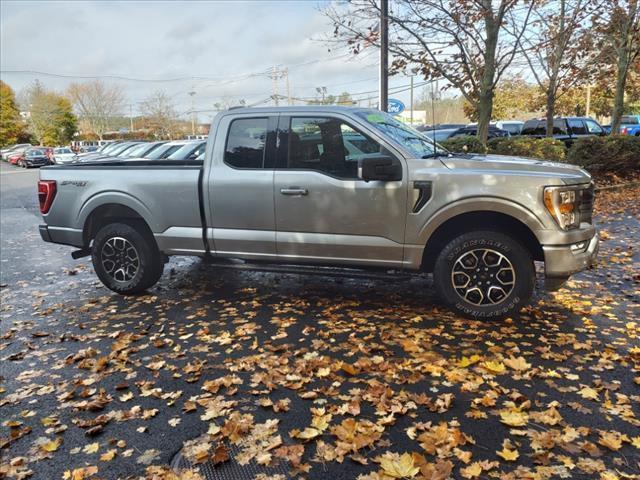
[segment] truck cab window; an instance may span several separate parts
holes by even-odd
[[[244,118],[233,120],[229,128],[226,144],[224,159],[225,163],[235,168],[248,169],[259,169],[263,168],[266,141],[267,137],[267,118]]]
[[[376,142],[367,137],[339,119],[326,117],[292,117],[288,137],[288,154],[287,163],[284,168],[291,169],[316,170],[341,179],[357,179],[358,160],[368,155],[380,153],[380,145]]]

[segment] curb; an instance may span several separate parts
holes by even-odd
[[[621,184],[598,187],[594,188],[596,192],[602,191],[615,190],[621,190],[625,188],[637,186],[640,186],[640,181],[635,181],[633,182],[625,183]]]

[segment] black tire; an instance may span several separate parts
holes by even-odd
[[[92,259],[94,268],[99,278],[106,287],[119,294],[133,294],[142,292],[157,283],[163,272],[164,265],[161,255],[153,238],[150,233],[141,228],[136,228],[136,224],[118,223],[112,223],[101,228],[96,235],[92,247]],[[137,261],[131,260],[135,257]]]
[[[458,236],[445,246],[436,259],[434,269],[434,281],[437,292],[441,299],[459,314],[471,318],[500,318],[516,314],[530,300],[535,284],[535,271],[532,257],[529,251],[515,239],[502,233],[490,231],[474,231]]]

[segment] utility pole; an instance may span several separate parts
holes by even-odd
[[[270,75],[269,75],[272,80],[272,86],[273,92],[272,97],[274,101],[276,106],[279,106],[278,82],[278,79],[280,75],[280,72],[277,66],[274,66]]]
[[[129,104],[130,116],[130,132],[132,132],[133,134],[134,128],[133,119],[132,108],[132,104]]]
[[[288,100],[288,104],[289,106],[293,105],[291,94],[290,87],[289,75],[288,68],[284,68],[284,75],[286,78],[286,91]]]
[[[380,68],[379,91],[379,110],[386,112],[388,108],[388,0],[381,0],[380,33]]]
[[[411,75],[410,80],[410,125],[413,126],[414,120],[414,77],[415,76]]]
[[[591,99],[591,85],[589,84],[587,85],[586,98],[586,109],[585,116],[589,118],[590,113]]]
[[[196,121],[195,118],[195,114],[194,97],[196,93],[195,91],[191,91],[187,93],[191,98],[191,118],[192,136],[195,136],[195,125]]]

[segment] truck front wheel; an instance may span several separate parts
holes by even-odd
[[[474,318],[500,318],[515,314],[531,297],[535,283],[535,270],[530,252],[516,240],[505,234],[489,231],[475,231],[460,235],[447,244],[437,257],[434,268],[434,283],[440,298],[454,310],[464,316]]]
[[[120,294],[132,294],[141,292],[157,283],[163,271],[163,264],[160,253],[154,240],[150,234],[127,223],[112,223],[101,228],[96,235],[92,247],[92,262],[97,275],[106,287]]]

